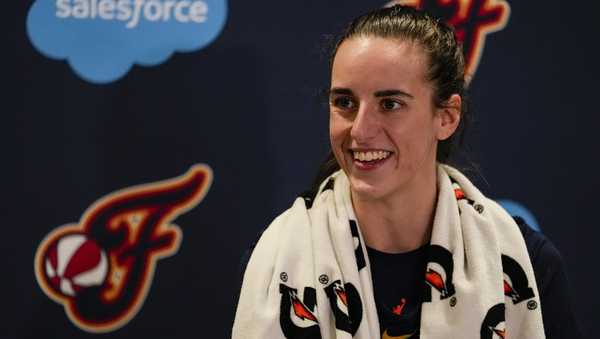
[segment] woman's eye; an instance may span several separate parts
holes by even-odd
[[[385,99],[381,101],[381,105],[384,110],[392,110],[400,108],[404,106],[404,104],[395,100],[389,99]]]
[[[333,106],[344,109],[351,109],[355,108],[355,103],[353,99],[349,97],[340,97],[332,99]]]

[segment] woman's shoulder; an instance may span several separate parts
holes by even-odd
[[[562,263],[562,258],[560,253],[553,243],[542,233],[533,229],[526,223],[524,219],[518,216],[513,216],[513,218],[517,224],[524,238],[529,255],[534,266],[541,264],[553,264],[557,265]]]
[[[542,233],[533,229],[526,223],[524,219],[518,216],[512,216],[517,224],[523,236],[528,252],[535,275],[538,288],[542,297],[545,293],[545,291],[549,288],[551,283],[557,283],[553,280],[558,276],[566,275],[566,268],[561,254],[554,244]]]
[[[572,304],[566,266],[558,249],[544,234],[531,228],[523,219],[517,216],[512,216],[519,227],[525,241],[536,279],[542,310],[543,320],[547,338],[581,338],[581,331]]]

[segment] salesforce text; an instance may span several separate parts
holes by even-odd
[[[71,17],[77,19],[95,19],[127,21],[126,27],[131,29],[137,26],[142,18],[152,22],[175,20],[182,23],[201,23],[207,20],[208,6],[204,1],[170,0],[158,1],[160,0],[56,0],[56,16],[63,19]]]

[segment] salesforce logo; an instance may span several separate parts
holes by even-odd
[[[41,53],[50,58],[62,60],[66,59],[74,71],[85,80],[100,84],[114,81],[124,76],[134,64],[145,66],[153,66],[163,63],[175,52],[188,52],[200,49],[211,43],[219,34],[224,26],[227,15],[227,7],[226,0],[36,0],[29,11],[27,19],[27,33],[32,43]]]

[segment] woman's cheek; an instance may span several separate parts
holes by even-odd
[[[346,126],[343,120],[338,117],[333,116],[330,121],[330,136],[331,142],[333,147],[341,147],[342,143],[344,142],[345,136],[349,130],[349,126]]]

